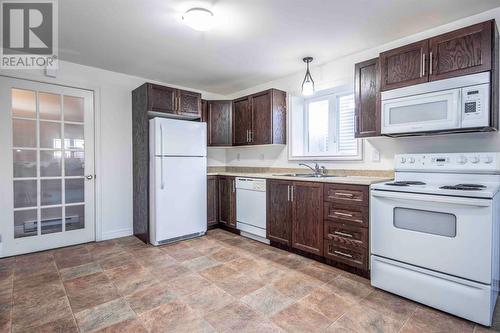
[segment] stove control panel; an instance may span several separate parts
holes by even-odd
[[[395,156],[395,167],[396,171],[430,171],[435,172],[440,170],[444,172],[462,172],[485,173],[500,173],[500,153],[447,153],[443,154],[435,153],[430,154],[401,154]]]

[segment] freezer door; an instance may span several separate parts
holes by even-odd
[[[207,232],[207,186],[206,173],[207,163],[205,157],[154,157],[154,165],[151,176],[151,217],[150,224],[152,244],[157,245],[164,241],[193,234]]]
[[[150,136],[151,154],[158,156],[162,155],[167,156],[207,156],[207,141],[206,123],[191,121],[162,118],[154,118],[150,120]]]

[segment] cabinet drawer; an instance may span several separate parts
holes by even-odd
[[[335,242],[331,240],[325,240],[324,247],[324,254],[325,258],[339,262],[354,267],[365,270],[369,269],[368,268],[368,250],[358,251],[353,251],[353,250],[339,245]]]
[[[324,234],[325,240],[332,241],[339,246],[349,248],[356,251],[363,251],[363,249],[368,249],[368,229],[354,226],[348,224],[325,221],[324,224]]]
[[[348,205],[340,204],[332,202],[324,202],[324,219],[333,221],[341,223],[347,223],[352,225],[359,226],[368,227],[369,215],[368,211],[368,207],[364,206]]]
[[[353,185],[325,184],[324,195],[324,200],[327,201],[339,203],[361,205],[368,206],[368,202],[369,198],[368,193],[369,193],[368,186],[358,185]]]

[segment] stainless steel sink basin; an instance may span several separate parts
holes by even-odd
[[[309,173],[305,174],[295,173],[292,173],[288,174],[276,174],[273,176],[279,176],[294,177],[313,178],[325,178],[336,177],[338,176],[332,175],[322,175],[324,174],[318,175]]]

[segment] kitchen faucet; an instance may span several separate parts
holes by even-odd
[[[324,174],[326,174],[326,168],[323,166],[320,167],[318,163],[315,163],[315,164],[314,168],[304,163],[301,163],[298,165],[303,166],[304,166],[310,169],[314,172],[314,175],[319,177],[320,176]]]

